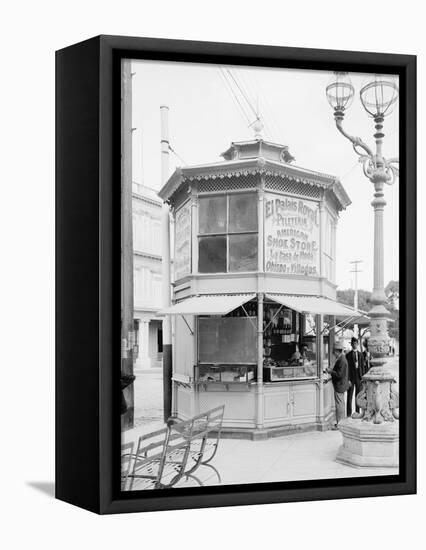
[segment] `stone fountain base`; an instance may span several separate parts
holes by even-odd
[[[394,468],[399,466],[399,424],[398,420],[377,424],[371,422],[367,422],[360,419],[346,418],[339,423],[338,427],[342,434],[343,438],[343,443],[338,452],[336,459],[338,462],[357,467],[392,467]]]

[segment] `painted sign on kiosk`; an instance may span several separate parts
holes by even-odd
[[[177,280],[182,277],[191,273],[191,207],[189,202],[188,202],[176,212],[175,225],[175,246],[174,265],[175,279]]]
[[[265,198],[265,272],[299,276],[319,276],[320,272],[319,263],[320,256],[319,247],[319,207],[317,202],[303,199],[267,194]]]

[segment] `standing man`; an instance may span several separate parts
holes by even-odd
[[[371,354],[370,354],[368,346],[368,340],[364,339],[363,345],[363,349],[362,354],[363,358],[364,370],[364,374],[365,374],[369,371],[370,365]]]
[[[359,411],[359,407],[356,402],[356,397],[361,390],[361,380],[366,371],[363,355],[358,349],[358,339],[355,337],[351,337],[351,350],[346,355],[349,372],[349,380],[351,384],[348,390],[347,399],[347,416],[351,417],[353,412],[352,401],[353,403],[354,389],[355,391],[355,409],[357,413]]]
[[[344,346],[337,342],[334,345],[333,352],[336,360],[333,368],[330,367],[325,370],[331,375],[334,389],[334,393],[336,410],[336,423],[332,429],[336,429],[339,422],[346,417],[345,410],[345,393],[348,389],[349,385],[348,374],[348,364],[345,356],[343,352]]]

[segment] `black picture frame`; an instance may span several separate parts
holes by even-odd
[[[101,514],[176,509],[404,494],[416,493],[416,56],[409,55],[323,50],[111,36],[99,36],[58,51],[56,57],[56,498]],[[345,479],[256,484],[127,493],[120,493],[120,412],[119,372],[113,367],[120,358],[120,237],[120,64],[121,58],[179,61],[309,69],[337,70],[399,74],[400,83],[400,281],[401,351],[400,408],[400,472],[397,476],[357,477]]]

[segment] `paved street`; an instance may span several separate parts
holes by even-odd
[[[235,439],[222,439],[216,456],[213,463],[222,476],[222,484],[234,484],[297,480],[334,478],[396,474],[398,470],[390,468],[357,468],[337,463],[335,458],[342,441],[342,434],[337,431],[311,432],[284,436],[261,441],[254,441]],[[150,432],[163,426],[162,415],[162,380],[160,372],[138,374],[135,383],[135,428],[124,433],[123,441],[137,441],[139,435]],[[200,468],[197,473],[204,485],[218,485],[216,474],[207,468]],[[389,364],[398,379],[398,358],[389,358]],[[194,480],[180,482],[182,486],[197,485]]]
[[[163,425],[163,397],[162,374],[160,370],[154,369],[153,373],[145,371],[139,374],[135,372],[136,378],[134,383],[135,399],[135,428],[144,433],[154,430]]]

